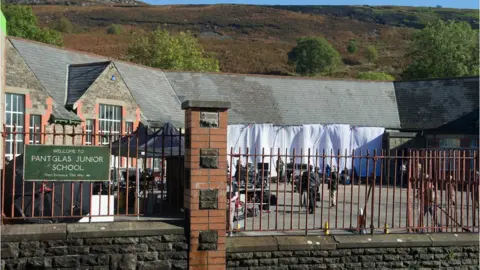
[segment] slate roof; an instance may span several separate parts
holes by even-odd
[[[175,125],[183,126],[184,118],[184,114],[180,107],[180,103],[175,93],[169,84],[161,70],[144,67],[119,61],[114,61],[114,63],[142,111],[144,117],[150,121],[166,122],[170,122]],[[35,42],[9,37],[12,43],[38,78],[47,91],[57,103],[65,105],[66,97],[67,75],[67,70],[69,65],[82,64],[109,61],[109,58],[59,48]]]
[[[180,72],[170,72],[164,71],[165,75],[181,101],[190,99],[231,101],[232,107],[229,111],[229,124],[258,123],[270,123],[278,125],[325,124],[347,124],[363,126],[394,128],[399,128],[400,124],[395,95],[392,82],[376,82],[306,79],[282,77],[268,77],[227,74]]]
[[[463,78],[454,78],[430,80],[395,82],[395,90],[400,118],[402,124],[402,128],[408,130],[422,130],[439,129],[461,118],[467,119],[474,118],[478,119],[478,114],[474,112],[479,110],[479,77],[465,77]]]
[[[68,65],[67,95],[66,100],[66,105],[73,105],[88,89],[98,77],[105,69],[111,62],[107,61],[108,62],[103,62],[83,64]]]
[[[142,116],[150,122],[163,123],[169,122],[180,127],[184,125],[184,114],[180,107],[182,101],[191,99],[231,101],[232,106],[229,117],[229,124],[268,123],[279,125],[324,124],[347,124],[359,126],[384,127],[390,129],[421,130],[437,128],[461,117],[471,119],[473,111],[478,110],[479,83],[476,77],[436,80],[399,82],[376,82],[345,80],[333,80],[234,74],[179,72],[164,71],[121,61],[112,60],[142,111]],[[72,101],[66,98],[67,70],[69,65],[104,62],[110,60],[105,57],[62,49],[38,43],[14,38],[9,38],[16,48],[57,104],[65,105],[65,101]]]
[[[80,117],[74,113],[65,109],[65,107],[55,102],[54,103],[52,107],[52,114],[56,122],[80,122],[82,121]]]

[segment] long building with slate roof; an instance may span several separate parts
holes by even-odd
[[[72,126],[71,130],[82,128],[91,132],[105,130],[105,123],[114,123],[116,132],[121,133],[135,128],[141,123],[148,125],[161,125],[168,122],[178,127],[184,127],[184,115],[180,105],[184,100],[214,100],[229,101],[233,104],[229,114],[229,124],[258,124],[267,123],[277,125],[329,124],[344,124],[367,127],[383,127],[387,129],[395,148],[404,147],[414,141],[410,146],[421,147],[438,147],[441,143],[438,135],[469,133],[471,137],[462,136],[461,146],[470,145],[473,137],[478,135],[479,79],[474,77],[398,82],[383,82],[248,75],[236,74],[165,71],[105,57],[61,48],[16,38],[8,38],[7,43],[7,97],[24,99],[24,104],[30,104],[24,109],[25,119],[23,125],[25,129],[31,128],[33,116],[39,115],[41,126]],[[430,134],[425,140],[412,140],[420,134]]]

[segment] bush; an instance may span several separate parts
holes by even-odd
[[[66,17],[62,16],[59,20],[57,29],[61,32],[66,33],[72,33],[73,31],[73,25]]]
[[[33,13],[31,7],[22,6],[18,5],[9,5],[5,6],[2,6],[3,11],[7,21],[8,21],[7,27],[7,31],[9,35],[37,41],[41,42],[55,45],[59,46],[63,46],[63,39],[62,34],[54,30],[39,27],[36,16]]]
[[[387,73],[381,72],[376,72],[371,71],[367,72],[361,72],[357,75],[357,79],[365,80],[384,81],[394,81],[395,79],[394,77]]]
[[[348,43],[347,47],[347,51],[350,53],[354,54],[358,49],[358,47],[355,39],[351,39]]]
[[[297,73],[310,76],[322,74],[328,74],[334,72],[341,63],[341,57],[337,50],[323,37],[306,37],[297,39],[297,46],[292,49],[288,54],[288,62],[295,64]]]
[[[370,45],[367,49],[366,54],[367,60],[371,63],[375,63],[378,58],[378,53],[375,47],[371,46]]]
[[[121,34],[122,30],[122,26],[121,25],[113,24],[109,26],[107,30],[107,34],[116,35]]]
[[[135,34],[134,39],[130,45],[128,50],[129,58],[133,61],[145,65],[157,68],[172,70],[207,72],[211,71],[215,72],[219,72],[219,64],[217,59],[211,54],[205,52],[203,48],[193,36],[190,32],[186,33],[182,32],[178,35],[174,36],[164,29],[158,29],[149,33]]]

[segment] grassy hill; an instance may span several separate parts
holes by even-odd
[[[262,6],[240,5],[196,5],[150,6],[145,5],[133,7],[117,6],[72,6],[34,5],[32,7],[42,26],[55,28],[60,17],[64,16],[74,24],[74,32],[64,34],[65,47],[126,60],[126,51],[132,39],[131,33],[140,29],[152,29],[162,26],[173,32],[189,30],[196,35],[207,51],[215,53],[220,62],[222,72],[265,74],[293,74],[294,68],[287,64],[287,52],[294,46],[296,37],[319,35],[325,36],[341,54],[345,64],[334,76],[341,77],[353,77],[359,72],[372,70],[388,72],[396,77],[408,63],[405,53],[413,32],[423,27],[427,22],[436,18],[464,20],[478,28],[478,13],[474,10],[465,10],[434,8],[352,6]],[[364,56],[364,52],[368,45],[375,45],[379,53],[379,58],[376,64],[368,64]],[[354,37],[359,44],[359,51],[353,55],[346,51],[347,41]],[[106,34],[107,28],[113,24],[122,25],[122,33],[115,35]]]

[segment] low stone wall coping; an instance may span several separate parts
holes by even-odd
[[[357,248],[386,248],[409,247],[437,247],[460,246],[473,246],[478,245],[478,234],[472,233],[444,233],[440,234],[399,234],[377,235],[348,235],[326,236],[264,236],[232,237],[227,239],[227,252],[291,251],[302,250],[327,250]]]
[[[179,234],[184,234],[184,228],[163,222],[137,222],[116,222],[94,223],[51,224],[33,224],[11,225],[1,225],[1,237],[4,242],[32,241],[51,240],[60,240],[78,238],[98,238],[121,237],[153,236]]]

